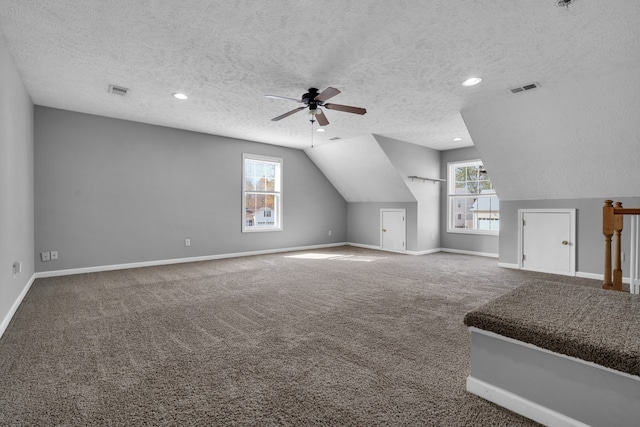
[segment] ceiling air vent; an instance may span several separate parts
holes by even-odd
[[[342,138],[338,137],[333,137],[328,139],[331,141],[339,140]]]
[[[511,93],[515,94],[518,93],[534,89],[539,87],[541,86],[537,83],[531,83],[526,85],[509,89]]]
[[[113,85],[109,85],[109,91],[110,93],[122,96],[126,96],[128,94],[129,90],[129,89],[126,88]]]

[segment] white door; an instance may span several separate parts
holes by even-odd
[[[520,210],[521,238],[521,244],[520,265],[522,269],[575,276],[575,210],[568,209],[566,210]]]
[[[381,248],[384,250],[400,252],[405,252],[406,250],[405,242],[406,238],[406,214],[405,210],[393,209],[381,209]]]

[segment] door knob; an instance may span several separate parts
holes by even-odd
[[[388,231],[386,229],[382,229],[383,233],[384,232]]]
[[[568,245],[568,241],[566,240],[564,240],[560,243],[562,243],[562,245]]]

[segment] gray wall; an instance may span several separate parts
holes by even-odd
[[[442,184],[440,207],[441,211],[441,248],[475,252],[498,255],[499,251],[499,247],[502,243],[499,236],[455,233],[447,232],[447,207],[448,203],[447,198],[447,182]],[[443,151],[441,155],[441,177],[446,179],[448,174],[447,167],[448,162],[482,159],[475,147],[468,147],[454,150]],[[502,235],[503,219],[502,202],[501,200],[500,225]],[[498,187],[497,192],[500,197],[500,191]],[[491,177],[490,169],[487,174]]]
[[[34,271],[33,254],[34,234],[33,149],[33,105],[23,85],[21,78],[0,34],[0,201],[0,335],[3,331],[11,310],[33,275]],[[17,261],[22,262],[22,272],[13,276],[13,264]]]
[[[348,203],[347,215],[348,227],[348,234],[347,238],[349,242],[362,245],[380,247],[380,240],[381,222],[380,213],[381,209],[406,209],[407,238],[406,247],[409,251],[417,251],[417,202],[409,202],[407,203]]]
[[[277,249],[344,242],[347,237],[347,203],[303,151],[156,126],[37,106],[35,110],[35,235],[36,271],[46,271]],[[284,231],[278,232],[241,233],[241,169],[243,152],[284,158],[283,209]],[[37,253],[54,250],[59,251],[59,261],[41,262]],[[191,247],[185,247],[184,238],[191,238]]]
[[[439,248],[440,238],[440,196],[442,184],[438,182],[408,179],[409,176],[416,176],[434,178],[440,178],[440,152],[428,148],[381,136],[374,136],[397,171],[404,180],[405,184],[417,201],[417,212],[415,228],[417,233],[415,248],[409,249],[415,251],[424,251]]]
[[[499,259],[501,263],[512,264],[518,264],[518,209],[576,209],[576,271],[581,273],[604,274],[604,237],[602,233],[602,208],[604,204],[604,199],[593,199],[544,200],[500,201],[500,248]],[[628,278],[629,270],[628,264],[630,227],[629,218],[625,219],[622,243],[622,251],[627,254],[626,260],[623,264],[623,275]],[[624,207],[640,207],[640,197],[632,198],[612,197],[612,200],[622,202]]]

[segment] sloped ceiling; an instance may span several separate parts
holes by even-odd
[[[336,188],[347,202],[415,202],[416,200],[403,179],[377,141],[372,135],[368,135],[346,140],[341,140],[328,144],[306,149],[305,152]]]
[[[328,131],[316,140],[327,142],[336,135],[345,139],[374,134],[442,150],[472,145],[472,141],[458,112],[500,97],[508,88],[536,81],[549,88],[565,76],[604,76],[638,62],[640,38],[640,2],[629,0],[614,2],[577,0],[568,8],[556,8],[556,0],[517,1],[475,0],[422,0],[353,2],[338,0],[281,0],[276,2],[204,0],[33,0],[0,0],[0,27],[14,61],[35,104],[304,149],[309,146],[309,119],[302,112],[275,123],[270,119],[298,106],[293,102],[263,98],[266,93],[298,98],[311,86],[321,89],[331,85],[343,91],[332,102],[368,108],[365,117],[330,110]],[[110,83],[132,89],[126,98],[106,93]],[[485,78],[481,85],[464,89],[459,83],[473,74]],[[184,91],[191,96],[185,103],[171,98],[172,92]]]
[[[305,150],[307,154],[348,202],[419,202],[426,201],[437,206],[440,182],[436,182],[410,179],[409,176],[417,176],[437,179],[440,168],[440,152],[428,148],[376,135],[370,135],[326,144]]]
[[[465,109],[461,112],[501,200],[517,200],[634,197],[639,197],[640,149],[640,67],[630,69],[626,68],[605,77],[575,78],[568,76],[564,79],[525,93],[504,96],[500,99],[479,107]],[[640,56],[638,49],[633,55]]]

